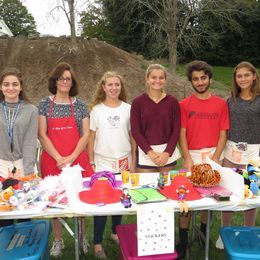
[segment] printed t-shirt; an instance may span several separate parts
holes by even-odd
[[[95,154],[106,157],[115,158],[119,158],[128,155],[131,151],[131,146],[129,133],[130,129],[130,110],[131,106],[123,101],[120,106],[115,108],[108,107],[102,103],[94,106],[90,114],[90,129],[96,132],[95,142],[94,146],[94,150]]]
[[[219,134],[221,130],[229,130],[229,119],[228,108],[227,104],[225,100],[221,98],[216,96],[212,96],[207,99],[198,99],[195,95],[191,95],[180,102],[181,112],[181,127],[186,129],[188,149],[191,150],[198,150],[198,149],[214,147],[217,145],[219,138]]]

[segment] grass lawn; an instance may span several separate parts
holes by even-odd
[[[229,93],[230,92],[232,83],[233,67],[226,67],[214,66],[213,69],[213,82],[211,85],[211,89],[212,91],[217,90],[225,93]],[[185,65],[179,65],[177,68],[177,74],[179,74],[181,76],[185,76]]]
[[[226,67],[214,66],[213,69],[213,79],[216,81],[220,82],[226,86],[230,89],[231,89],[233,73],[233,67]]]
[[[218,90],[219,92],[226,93],[227,96],[230,93],[231,89],[233,76],[233,72],[234,68],[233,67],[229,67],[213,66],[213,82],[211,85],[211,89],[214,93],[214,90]],[[177,68],[177,74],[181,76],[185,76],[185,65],[178,65]],[[260,68],[257,68],[258,73],[260,74]]]
[[[220,226],[220,212],[215,211],[213,215],[213,220],[211,225],[209,259],[218,260],[224,259],[224,251],[215,248],[215,243],[218,237]],[[119,249],[117,245],[110,241],[109,237],[111,232],[111,228],[110,216],[109,218],[106,227],[103,244],[107,254],[109,260],[115,260],[120,259]],[[74,240],[64,229],[64,238],[66,247],[64,249],[62,258],[58,259],[75,259],[74,248]],[[94,259],[93,248],[93,227],[92,223],[93,219],[92,217],[86,217],[87,225],[87,233],[86,237],[90,243],[90,252],[85,256],[80,256],[80,259]],[[205,252],[203,247],[199,244],[197,239],[196,239],[189,248],[189,259],[196,260],[200,260],[204,259]],[[239,226],[243,225],[243,213],[240,212],[236,212],[233,217],[233,221],[232,224]],[[123,224],[130,223],[136,223],[136,216],[131,216],[127,215],[123,217]],[[178,229],[177,220],[178,212],[175,215],[175,231],[176,241],[178,241]],[[260,217],[257,218],[256,226],[260,226]],[[72,219],[67,220],[73,229],[73,223]],[[51,246],[52,240],[52,235],[49,245],[49,247]],[[197,218],[197,222],[199,223],[199,218]],[[190,239],[191,237],[191,231],[190,233]],[[55,259],[54,257],[50,259]]]

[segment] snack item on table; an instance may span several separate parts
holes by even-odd
[[[200,164],[198,165],[193,165],[191,169],[191,180],[194,185],[204,187],[209,187],[217,185],[219,182],[221,177],[218,171],[212,169],[210,164]]]
[[[0,203],[0,211],[6,211],[13,210],[15,207],[12,205],[8,203]]]
[[[247,199],[254,197],[253,196],[253,192],[250,190],[248,185],[244,185],[244,198]]]

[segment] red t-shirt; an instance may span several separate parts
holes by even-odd
[[[219,138],[219,134],[221,130],[229,130],[229,118],[228,107],[226,101],[220,97],[214,96],[204,100],[198,98],[194,95],[191,95],[180,102],[181,112],[181,127],[186,129],[187,141],[189,150],[195,150],[205,148],[216,147]]]

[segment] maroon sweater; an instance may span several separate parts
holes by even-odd
[[[151,149],[150,145],[157,145],[167,143],[167,146],[164,152],[168,152],[171,156],[174,151],[177,144],[179,138],[180,128],[180,109],[179,104],[175,97],[167,94],[158,104],[152,101],[146,93],[134,98],[131,108],[131,114],[130,118],[131,126],[131,132],[135,140],[137,145],[146,153]]]

